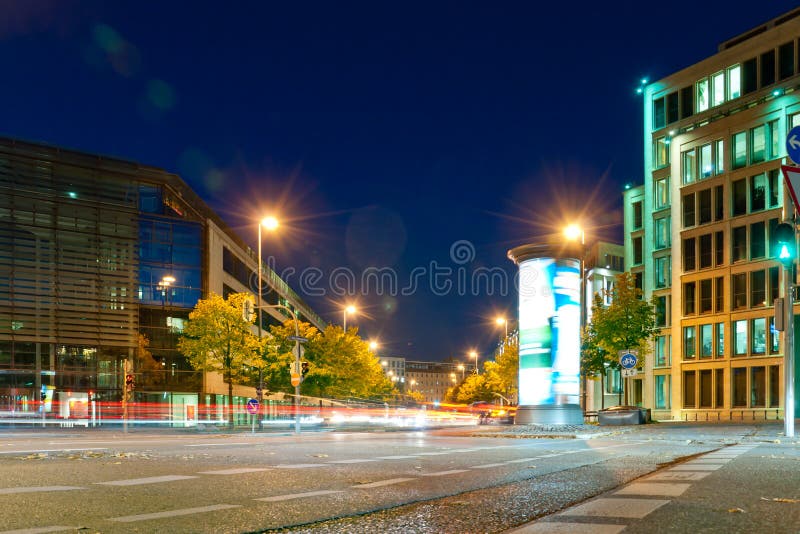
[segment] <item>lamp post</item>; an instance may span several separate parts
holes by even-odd
[[[262,295],[262,226],[270,231],[275,231],[279,225],[277,219],[272,216],[267,216],[260,220],[258,226],[258,271],[257,278],[258,282],[257,293],[257,317],[258,339],[261,340],[262,336],[262,305],[261,301]],[[258,425],[260,431],[263,427],[261,413],[263,409],[262,407],[263,399],[263,369],[259,366],[259,384],[257,390],[257,396],[259,403]]]
[[[470,357],[475,359],[475,372],[478,376],[480,373],[479,374],[478,363],[479,355],[475,350],[471,350],[469,354]]]
[[[357,313],[357,310],[355,306],[351,305],[347,305],[343,310],[343,330],[346,335],[347,326],[346,328],[347,322],[347,315],[349,314],[353,314]]]
[[[460,364],[456,367],[461,371],[462,377],[462,381],[464,380],[464,376],[465,366],[464,364]]]
[[[500,316],[495,319],[496,324],[499,326],[499,325],[503,325],[504,327],[505,335],[504,339],[508,338],[508,322],[506,318],[501,316]]]
[[[585,250],[585,233],[583,229],[580,225],[573,223],[564,228],[564,235],[567,240],[580,243],[580,256],[579,260],[580,264],[580,296],[579,300],[580,308],[579,325],[582,337],[587,320],[586,307],[588,303],[585,293],[586,293]],[[580,388],[581,392],[580,397],[581,407],[585,413],[587,409],[587,391],[586,380],[581,370],[582,379],[580,382]],[[604,395],[604,391],[601,395]]]

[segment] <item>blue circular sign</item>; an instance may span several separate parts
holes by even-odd
[[[253,414],[254,414],[258,413],[259,407],[259,401],[256,399],[249,399],[246,406],[248,413]]]
[[[800,126],[796,126],[788,132],[786,140],[786,147],[787,153],[795,163],[800,163]]]
[[[632,369],[637,366],[638,359],[634,354],[630,353],[626,353],[621,356],[620,361],[621,366],[625,369]]]

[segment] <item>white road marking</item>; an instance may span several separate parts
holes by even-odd
[[[214,443],[192,444],[186,444],[185,447],[219,447],[233,445],[252,445],[252,443],[244,442],[236,442],[232,443]]]
[[[0,534],[43,534],[53,532],[71,531],[78,530],[80,527],[56,526],[49,526],[45,527],[37,527],[25,529],[21,529],[9,531],[4,531],[0,532]]]
[[[253,500],[268,502],[276,502],[301,498],[320,496],[339,493],[343,493],[343,491],[337,490],[317,490],[319,491],[314,491],[292,494],[261,498],[257,498]]]
[[[723,464],[728,462],[733,458],[704,457],[696,458],[689,463],[696,464]]]
[[[417,453],[416,456],[426,456],[445,455],[450,454],[449,450],[444,452],[427,452]]]
[[[469,470],[458,469],[452,470],[436,472],[426,473],[420,473],[421,476],[431,477],[438,476],[442,476],[460,473],[466,472]]]
[[[504,462],[500,462],[502,463],[495,463],[479,465],[469,467],[472,469],[482,469],[503,466],[508,465]]]
[[[604,517],[615,517],[637,519],[644,517],[664,505],[671,501],[658,499],[613,498],[600,498],[569,509],[558,515],[575,516]]]
[[[165,475],[163,476],[150,477],[135,479],[126,479],[94,483],[100,485],[125,486],[139,485],[175,481],[199,478],[195,476],[177,475]]]
[[[82,451],[103,450],[107,450],[107,447],[96,447],[92,448],[84,448],[62,449],[42,449],[22,450],[18,450],[8,451],[6,450],[0,451],[0,454],[25,454],[36,453],[59,452],[73,452]]]
[[[509,532],[508,534],[617,534],[627,527],[625,525],[561,522],[552,521],[546,522],[543,521],[529,524]]]
[[[354,459],[340,460],[329,461],[328,464],[351,464],[369,462],[375,462],[379,460],[375,459],[367,459],[358,458]]]
[[[544,456],[540,457],[533,457],[517,459],[513,460],[509,460],[505,462],[507,464],[522,463],[536,460],[542,458],[544,458]]]
[[[86,489],[82,487],[72,486],[42,486],[40,487],[26,487],[4,488],[0,489],[0,494],[32,493],[40,492],[63,491]]]
[[[232,469],[216,470],[200,472],[197,474],[216,475],[228,475],[241,474],[255,472],[260,472],[270,470],[267,468],[230,468]]]
[[[352,488],[361,489],[373,488],[378,487],[396,484],[408,481],[417,480],[413,478],[396,478],[394,479],[389,479],[366,484],[362,484],[351,486]]]
[[[290,469],[301,469],[306,468],[321,467],[326,464],[319,464],[309,463],[307,464],[283,464],[274,466],[275,468]]]
[[[397,455],[393,456],[384,456],[378,457],[376,458],[388,460],[403,459],[408,459],[417,458],[417,455]]]
[[[693,481],[700,480],[712,473],[708,472],[663,472],[647,477],[647,480],[689,480]]]
[[[654,496],[676,497],[681,495],[692,485],[687,483],[679,483],[657,482],[653,483],[643,482],[637,482],[630,484],[615,492],[614,495],[631,495]]]
[[[191,508],[144,514],[125,516],[113,518],[109,518],[110,521],[123,522],[132,522],[188,515],[243,507],[240,505],[233,505],[221,504],[219,505],[213,505],[202,507]]]

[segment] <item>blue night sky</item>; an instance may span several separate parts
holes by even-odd
[[[428,361],[462,356],[475,347],[486,357],[501,333],[492,320],[497,313],[516,314],[515,288],[458,287],[482,269],[500,266],[510,278],[516,269],[506,257],[507,249],[556,231],[567,221],[580,218],[587,227],[587,239],[621,239],[621,192],[625,183],[642,183],[642,103],[634,91],[643,76],[656,80],[715,53],[718,44],[797,6],[793,0],[756,3],[713,1],[672,4],[633,2],[279,2],[3,0],[0,22],[0,135],[128,159],[180,174],[251,246],[256,247],[256,220],[275,212],[284,224],[279,234],[265,236],[264,249],[279,272],[292,266],[288,281],[326,320],[341,323],[343,302],[356,302],[364,314],[347,320],[365,336],[381,340],[381,353]],[[368,267],[392,267],[398,289],[363,287],[363,272]],[[354,296],[338,295],[331,282],[343,286],[350,271],[357,282]]]

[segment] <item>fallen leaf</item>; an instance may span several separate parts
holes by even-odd
[[[745,513],[745,510],[737,507],[736,508],[732,508],[728,510],[728,512],[733,513]]]
[[[800,502],[800,500],[796,499],[784,498],[773,498],[772,500],[775,502],[791,503],[795,503]]]
[[[313,454],[309,456],[320,458],[326,458],[330,455],[320,453],[322,454]]]

